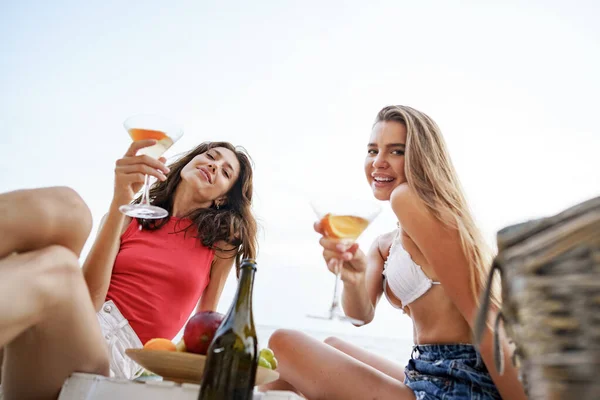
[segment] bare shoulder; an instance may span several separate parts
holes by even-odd
[[[436,231],[448,233],[448,226],[441,220],[451,218],[444,209],[437,211],[441,214],[436,216],[420,197],[405,182],[396,188],[392,193],[390,200],[392,209],[397,217],[403,230],[410,238],[414,240],[413,234],[421,232],[428,232],[431,234]]]
[[[412,220],[424,217],[431,216],[431,214],[424,203],[415,192],[411,189],[407,183],[403,183],[394,190],[391,195],[390,201],[394,212],[399,219],[401,225]]]

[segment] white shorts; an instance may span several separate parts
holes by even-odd
[[[113,377],[128,379],[134,379],[142,373],[142,368],[124,353],[127,348],[142,348],[143,346],[140,340],[135,332],[129,324],[128,320],[124,317],[116,306],[113,301],[106,301],[101,310],[96,314],[101,327],[102,332],[107,342],[110,356],[110,372]]]

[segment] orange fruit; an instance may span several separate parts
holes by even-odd
[[[144,349],[155,350],[173,351],[177,351],[176,345],[170,340],[163,338],[154,338],[147,341],[144,345]]]
[[[355,240],[366,229],[369,224],[367,219],[355,216],[347,215],[338,215],[326,214],[321,221],[325,236],[342,239],[351,239]]]

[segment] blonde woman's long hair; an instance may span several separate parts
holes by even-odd
[[[429,116],[411,107],[398,105],[385,107],[378,113],[375,123],[386,121],[394,121],[404,124],[407,132],[405,156],[405,173],[408,185],[418,196],[437,219],[447,226],[458,231],[462,248],[469,263],[470,285],[476,304],[480,304],[480,295],[487,282],[488,273],[492,263],[493,253],[485,241],[472,216],[440,129]],[[498,287],[492,291],[492,304],[499,308],[500,300]]]

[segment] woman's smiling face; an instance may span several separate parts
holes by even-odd
[[[214,147],[194,157],[181,171],[181,179],[187,184],[195,188],[198,195],[205,201],[213,201],[225,197],[236,181],[240,172],[240,164],[234,152],[226,148],[220,147]]]
[[[366,177],[375,197],[379,200],[389,200],[392,192],[398,186],[406,181],[405,171],[404,167],[405,163],[405,159],[404,155],[406,146],[406,139],[407,133],[404,124],[394,121],[381,121],[374,125],[367,148],[367,154],[364,165]]]

